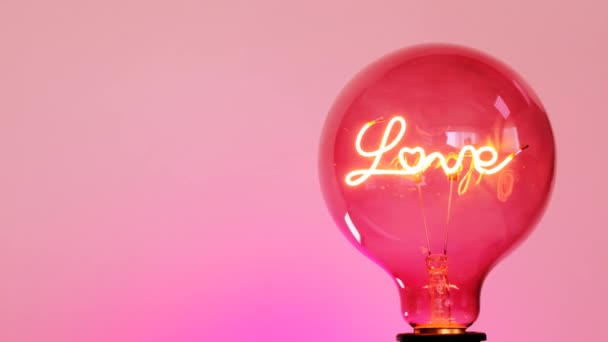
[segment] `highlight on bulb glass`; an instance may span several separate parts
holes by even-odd
[[[387,271],[399,291],[403,318],[413,327],[413,332],[397,336],[402,341],[437,341],[444,340],[485,341],[485,334],[466,331],[479,316],[482,283],[493,266],[529,234],[541,217],[548,202],[553,184],[555,164],[555,144],[550,122],[538,97],[520,76],[504,63],[480,51],[454,45],[428,44],[406,48],[383,57],[363,70],[342,90],[329,112],[321,135],[319,161],[319,177],[326,204],[337,225],[354,246]]]

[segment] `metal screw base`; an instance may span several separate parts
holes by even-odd
[[[460,334],[424,334],[406,333],[397,335],[397,341],[402,342],[477,342],[486,341],[486,333],[468,332]]]

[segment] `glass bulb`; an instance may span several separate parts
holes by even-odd
[[[351,242],[390,274],[399,290],[403,315],[416,332],[462,332],[478,318],[479,298],[483,280],[494,265],[531,231],[542,214],[548,201],[554,177],[555,151],[552,129],[542,104],[522,78],[504,64],[481,52],[458,46],[431,44],[403,49],[382,58],[359,73],[343,90],[330,110],[321,137],[319,162],[320,180],[326,203],[337,225]]]

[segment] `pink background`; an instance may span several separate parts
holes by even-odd
[[[326,112],[342,86],[365,64],[401,46],[436,41],[469,45],[501,58],[521,73],[535,89],[550,114],[558,145],[558,171],[554,196],[546,216],[529,240],[490,274],[483,292],[481,317],[473,329],[487,331],[491,341],[607,341],[605,328],[608,249],[606,245],[606,171],[601,139],[606,136],[606,91],[608,87],[608,8],[599,1],[318,1],[4,1],[0,2],[0,275],[0,341],[393,341],[396,333],[410,330],[400,317],[397,291],[391,279],[349,245],[333,225],[321,199],[316,172],[317,142]]]

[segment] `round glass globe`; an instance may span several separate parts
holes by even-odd
[[[542,104],[527,84],[509,67],[484,53],[463,47],[434,44],[403,49],[382,58],[361,71],[342,91],[329,112],[321,137],[319,164],[320,180],[327,205],[337,225],[356,247],[380,265],[391,275],[399,289],[403,316],[418,332],[463,331],[478,318],[480,291],[484,278],[496,262],[528,234],[541,216],[548,201],[554,177],[555,151],[552,129]]]

